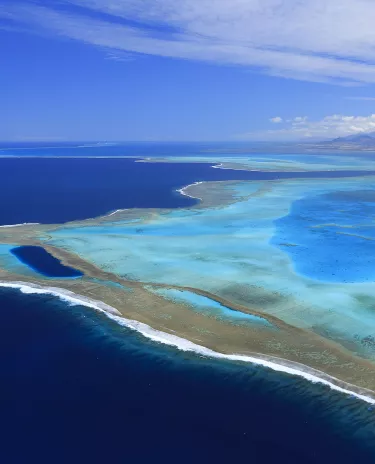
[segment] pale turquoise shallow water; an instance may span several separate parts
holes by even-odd
[[[147,289],[169,300],[184,304],[197,311],[202,312],[209,316],[216,317],[229,323],[242,324],[250,324],[265,328],[275,328],[271,323],[264,318],[255,315],[233,310],[207,297],[193,293],[193,292],[184,290],[159,288],[157,289],[147,285]]]
[[[307,172],[316,171],[367,171],[372,168],[371,164],[374,164],[375,159],[373,155],[369,154],[365,155],[345,153],[347,154],[326,155],[312,154],[263,154],[243,155],[230,154],[228,151],[228,155],[222,154],[218,157],[205,155],[187,156],[169,156],[164,158],[170,162],[180,163],[183,162],[210,162],[214,160],[220,165],[224,167],[228,164],[232,166],[237,164],[245,167],[250,170],[269,171],[277,172],[278,171],[303,171]]]
[[[368,201],[375,181],[372,177],[346,179],[308,179],[267,182],[239,182],[235,191],[236,203],[227,206],[205,209],[186,209],[163,211],[144,222],[117,222],[87,227],[67,227],[51,232],[51,244],[65,248],[81,255],[104,269],[135,280],[201,288],[239,303],[260,306],[264,312],[280,318],[291,324],[323,333],[344,344],[353,343],[357,352],[374,359],[373,345],[367,342],[375,336],[375,302],[374,267],[371,255],[373,241],[361,239],[353,235],[342,235],[325,224],[338,221],[340,227],[371,222],[373,203]],[[345,271],[346,264],[353,267],[355,278],[346,279],[351,271]],[[341,270],[341,278],[326,278],[337,269]],[[333,206],[329,208],[321,204],[322,198]],[[340,215],[335,207],[340,197]],[[303,212],[296,212],[297,205],[302,205]],[[312,236],[314,240],[305,240],[306,234]],[[335,234],[331,240],[327,240],[327,234]],[[356,208],[349,206],[355,201]]]
[[[39,277],[43,278],[44,277],[34,271],[28,266],[17,259],[10,251],[17,245],[0,244],[0,268],[3,268],[11,272],[13,272],[22,276],[29,277]]]

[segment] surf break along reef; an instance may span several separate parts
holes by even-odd
[[[82,304],[105,313],[114,320],[157,342],[172,345],[184,351],[194,351],[201,355],[257,364],[323,384],[371,403],[375,403],[375,221],[375,176],[371,175],[371,163],[364,158],[296,156],[286,157],[214,158],[216,169],[262,170],[306,173],[339,171],[342,175],[284,179],[205,182],[199,181],[174,193],[198,199],[194,206],[170,209],[116,209],[100,217],[60,224],[27,224],[5,225],[0,228],[0,286],[9,286],[27,293],[50,293],[75,304]],[[21,261],[11,252],[18,247],[41,247],[73,272],[74,278],[50,276]],[[189,162],[191,158],[173,157],[142,162]],[[195,158],[194,162],[207,163],[206,157]],[[346,171],[360,172],[353,176],[345,175]]]

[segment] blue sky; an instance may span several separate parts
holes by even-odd
[[[375,4],[372,0],[33,0],[0,0],[1,89],[0,140],[15,141],[68,141],[81,140],[134,141],[301,140],[321,139],[375,130],[375,30],[373,23]]]

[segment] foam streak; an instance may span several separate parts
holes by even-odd
[[[182,195],[195,199],[201,200],[202,202],[202,198],[197,197],[190,195],[187,192],[186,194],[186,189],[187,189],[192,186],[203,184],[205,182],[196,182],[192,184],[190,184],[180,189],[176,190],[176,191]]]
[[[18,227],[34,225],[39,225],[39,223],[19,223],[21,224],[5,225],[1,225],[0,228],[7,228]]]

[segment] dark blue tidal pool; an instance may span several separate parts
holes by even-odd
[[[59,260],[46,251],[43,247],[35,246],[22,246],[11,249],[11,253],[15,256],[22,262],[37,272],[47,277],[60,278],[75,278],[82,277],[84,274],[80,271],[71,267],[63,265],[60,260]]]

